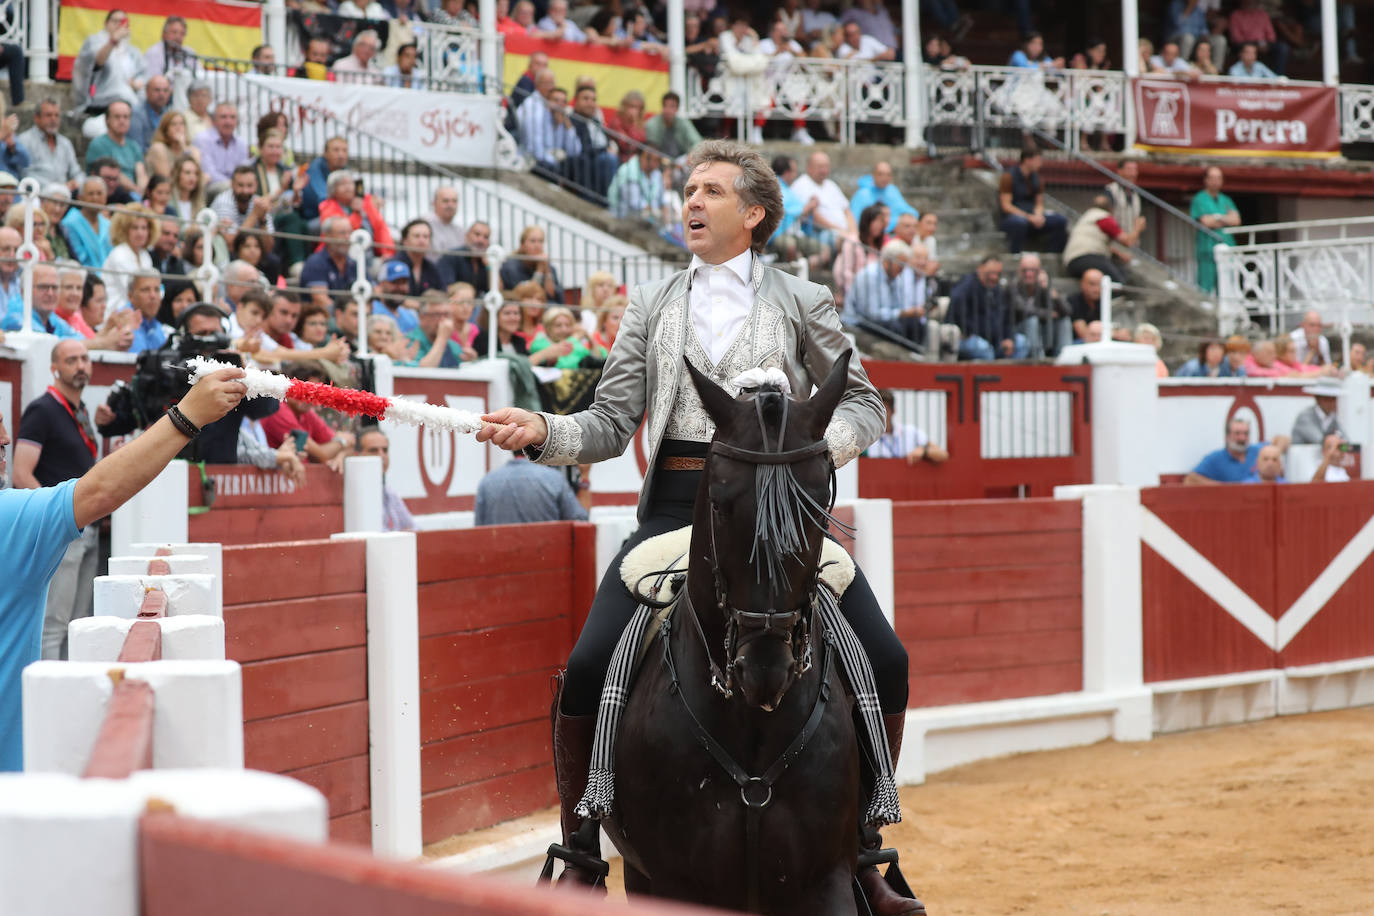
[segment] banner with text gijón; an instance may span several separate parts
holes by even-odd
[[[1196,81],[1138,78],[1133,81],[1138,147],[1164,153],[1307,158],[1330,158],[1340,154],[1340,134],[1337,88],[1319,85],[1296,85],[1281,81]]]

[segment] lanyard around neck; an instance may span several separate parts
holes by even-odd
[[[83,407],[81,411],[82,417],[79,417],[66,397],[54,386],[48,386],[47,390],[71,417],[76,425],[84,443],[90,452],[93,458],[97,456],[98,449],[96,443],[88,432],[86,426],[81,419],[86,415]]]

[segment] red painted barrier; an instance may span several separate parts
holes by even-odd
[[[296,916],[317,913],[341,916],[610,916],[634,913],[643,916],[705,916],[712,911],[675,904],[641,901],[618,903],[585,893],[548,891],[483,876],[460,875],[410,864],[384,861],[339,845],[314,845],[169,814],[143,816],[138,837],[143,916],[244,916]]]
[[[951,460],[939,465],[923,462],[911,467],[899,459],[860,458],[859,463],[859,495],[864,498],[889,498],[902,500],[965,499],[1026,496],[1050,497],[1055,486],[1092,482],[1090,405],[1091,373],[1075,367],[863,362],[872,382],[880,388],[927,393],[925,405],[897,402],[897,422],[919,427],[938,442],[941,427]],[[940,399],[930,400],[930,393],[942,394],[943,410],[939,409]]]
[[[245,761],[247,767],[291,775],[320,789],[329,799],[332,837],[368,845],[371,838],[367,685],[365,544],[361,542],[306,541],[225,548],[223,560],[227,657],[242,663]]]
[[[341,475],[321,465],[312,464],[308,466],[305,483],[298,488],[281,473],[242,465],[206,465],[205,472],[214,483],[216,491],[212,507],[207,511],[190,515],[189,536],[192,542],[218,542],[225,545],[256,544],[321,537],[343,530],[343,480]],[[188,476],[189,507],[204,507],[205,501],[200,473],[193,466]]]
[[[1082,509],[1077,501],[1025,500],[893,503],[893,546],[896,596],[895,627],[910,655],[910,707],[921,707],[1054,694],[1082,690]]]
[[[152,769],[155,701],[153,689],[147,682],[125,680],[122,670],[110,672],[115,684],[106,708],[105,718],[95,740],[90,758],[82,775],[86,778],[125,779],[135,771]]]

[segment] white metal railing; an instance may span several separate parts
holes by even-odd
[[[1251,323],[1264,323],[1272,333],[1292,325],[1294,317],[1312,309],[1322,314],[1325,323],[1336,326],[1344,335],[1354,325],[1374,325],[1374,298],[1369,294],[1374,287],[1374,238],[1303,238],[1299,240],[1217,247],[1215,251],[1218,279],[1219,316],[1224,333]],[[1317,229],[1335,221],[1316,221],[1306,226],[1282,223],[1289,232]],[[1249,227],[1251,237],[1266,230],[1273,231],[1270,227]],[[1358,222],[1370,225],[1374,220],[1366,218]],[[1246,226],[1234,231],[1246,234]]]
[[[418,39],[418,56],[417,67],[422,68],[431,85],[456,85],[464,88],[459,91],[474,91],[497,95],[502,93],[503,35],[496,33],[495,73],[484,73],[482,67],[482,32],[476,28],[425,23],[423,34]]]
[[[1237,244],[1250,246],[1268,242],[1301,242],[1325,240],[1341,240],[1374,236],[1374,216],[1365,217],[1299,221],[1246,225],[1230,229],[1229,233]]]

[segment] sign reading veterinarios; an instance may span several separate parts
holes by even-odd
[[[293,134],[289,144],[297,155],[319,155],[323,150],[308,147],[322,143],[320,131],[299,129],[326,113],[423,161],[447,165],[494,166],[500,101],[491,97],[249,74],[242,77],[245,82],[271,91],[275,108],[283,97],[293,100],[296,109],[288,112]],[[240,105],[240,111],[256,111],[256,107]]]
[[[1138,146],[1152,151],[1196,154],[1330,158],[1340,154],[1340,133],[1336,88],[1317,85],[1296,85],[1279,81],[1193,81],[1139,78],[1133,81]]]

